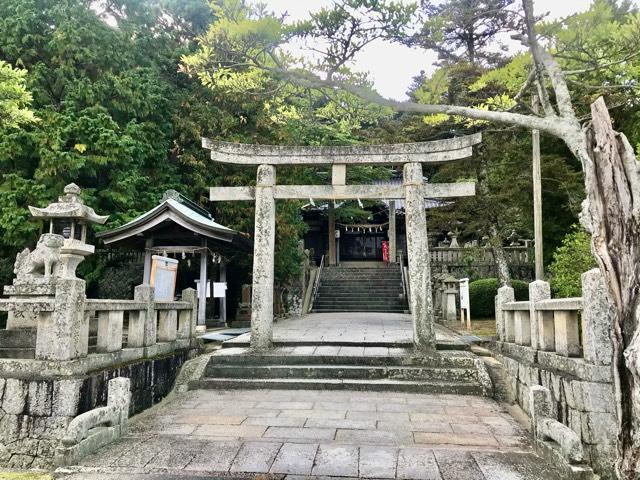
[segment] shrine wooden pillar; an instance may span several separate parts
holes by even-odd
[[[396,224],[396,204],[395,200],[389,200],[389,210],[388,217],[389,223],[388,227],[389,247],[389,259],[391,263],[397,263],[397,247]]]
[[[200,270],[198,298],[197,326],[206,327],[206,311],[208,278],[207,269],[207,262],[208,258],[207,243],[206,239],[203,239],[201,244],[203,248],[200,255]]]

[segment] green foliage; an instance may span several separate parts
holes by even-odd
[[[469,283],[469,292],[470,308],[473,318],[493,318],[495,315],[495,299],[499,286],[497,278],[484,278]],[[511,285],[514,290],[515,301],[523,301],[528,300],[528,283],[517,280],[513,280]]]
[[[409,37],[406,42],[413,46],[417,46],[437,52],[440,59],[448,63],[477,63],[494,64],[502,59],[502,55],[490,47],[501,46],[498,37],[498,33],[516,30],[518,26],[518,16],[512,7],[516,0],[449,0],[441,2],[421,2],[421,17],[423,21],[419,32]]]
[[[15,69],[5,61],[0,60],[0,124],[4,128],[10,129],[15,128],[21,125],[32,123],[36,121],[36,117],[29,108],[32,101],[32,94],[27,90],[26,83],[26,76],[27,72],[23,69]]]
[[[591,237],[587,232],[575,225],[574,228],[564,237],[560,246],[556,248],[553,254],[553,261],[549,267],[551,289],[554,295],[560,297],[576,297],[581,296],[581,274],[595,267],[596,263],[591,251]]]

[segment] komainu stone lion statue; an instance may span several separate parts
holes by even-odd
[[[27,247],[21,252],[17,254],[14,266],[14,273],[18,279],[48,278],[52,276],[60,258],[60,249],[64,243],[64,236],[49,233],[41,235],[36,247],[32,252]]]

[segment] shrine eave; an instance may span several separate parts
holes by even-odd
[[[160,230],[165,229],[171,224],[176,225],[198,236],[213,240],[222,244],[227,244],[230,248],[240,250],[250,250],[251,242],[238,232],[217,223],[173,199],[168,199],[142,215],[127,223],[114,229],[98,233],[96,236],[102,239],[105,245],[126,244],[135,239],[152,236]]]
[[[434,141],[396,144],[341,146],[281,146],[231,143],[202,138],[202,147],[211,150],[211,157],[215,162],[250,165],[293,165],[372,164],[384,164],[389,165],[413,162],[426,163],[440,163],[472,156],[472,147],[480,143],[482,139],[481,133]]]

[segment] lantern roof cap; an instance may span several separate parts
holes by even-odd
[[[64,194],[58,198],[58,202],[54,202],[43,208],[29,206],[29,210],[34,218],[43,219],[74,219],[82,222],[96,224],[103,224],[108,220],[108,215],[105,216],[97,215],[93,208],[86,206],[80,196],[81,190],[75,183],[70,183],[64,189]]]

